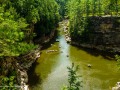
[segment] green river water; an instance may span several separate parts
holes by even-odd
[[[78,48],[74,46],[72,46],[66,43],[65,38],[65,37],[63,34],[63,26],[61,25],[59,29],[60,31],[60,35],[58,36],[59,40],[59,42],[53,42],[52,45],[46,48],[41,51],[42,52],[41,56],[36,62],[31,69],[31,70],[29,73],[29,80],[31,90],[61,90],[61,89],[63,86],[68,84],[68,80],[67,82],[68,76],[68,72],[67,68],[69,65],[70,67],[73,61],[76,64],[74,65],[79,65],[80,70],[79,68],[78,75],[79,75],[83,76],[80,78],[83,82],[82,85],[81,90],[111,90],[111,87],[115,85],[116,83],[116,82],[120,81],[120,72],[117,67],[116,62],[115,60],[111,60],[107,59],[101,55],[101,54],[96,51],[92,50],[86,50]],[[53,52],[47,53],[48,50],[57,50],[57,52]],[[90,68],[86,65],[90,64],[93,66]],[[66,56],[69,55],[69,57]]]

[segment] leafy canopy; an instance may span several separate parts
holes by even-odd
[[[0,56],[20,56],[18,55],[23,54],[27,52],[33,48],[34,48],[34,45],[33,44],[29,44],[25,42],[25,32],[27,32],[27,28],[25,28],[29,25],[25,22],[25,19],[21,18],[18,17],[17,13],[16,13],[14,8],[12,8],[12,7],[6,10],[5,11],[5,6],[0,6],[1,11],[0,12]]]

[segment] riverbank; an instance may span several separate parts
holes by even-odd
[[[86,48],[95,49],[106,52],[116,54],[120,54],[120,48],[119,43],[120,45],[120,38],[119,40],[120,36],[119,37],[120,33],[120,21],[119,23],[120,17],[89,17],[87,20],[87,24],[86,28],[83,32],[83,35],[81,35],[76,38],[75,37],[77,36],[74,36],[70,37],[69,28],[69,24],[65,24],[70,22],[67,20],[65,20],[64,27],[65,37],[67,37],[66,40],[68,43],[69,41],[71,45],[74,45]]]
[[[41,52],[40,52],[42,47],[45,46],[43,45],[51,41],[51,39],[53,39],[56,34],[56,30],[53,30],[48,36],[44,36],[36,40],[35,39],[35,43],[39,45],[39,47],[32,51],[27,55],[23,56],[23,58],[27,58],[29,60],[26,64],[26,62],[19,66],[25,69],[21,71],[18,70],[20,69],[17,70],[19,75],[18,74],[18,79],[19,79],[21,78],[21,82],[20,80],[19,80],[20,82],[18,82],[27,87],[27,89],[21,89],[24,90],[29,90],[29,86],[28,83],[29,79],[32,79],[28,77],[28,71],[36,61],[39,57],[40,59],[40,56]],[[22,79],[21,77],[26,77],[24,78],[26,79]],[[21,56],[20,59],[22,59]]]
[[[28,85],[29,87],[28,83],[28,76],[27,72],[34,62],[39,58],[40,58],[40,51],[41,47],[39,47],[29,52],[28,54],[17,57],[17,61],[19,62],[16,62],[16,66],[17,76],[17,81],[19,85],[20,87],[21,85],[21,90],[29,90],[29,89]]]
[[[79,39],[78,41],[74,40],[70,40],[70,44],[76,46],[88,49],[91,49],[95,51],[95,53],[97,49],[98,50],[104,53],[104,52],[108,53],[104,55],[106,55],[111,56],[107,59],[114,58],[114,55],[119,54],[120,54],[120,48],[118,44],[119,44],[119,40],[118,38],[120,33],[118,32],[120,31],[119,28],[120,30],[119,26],[115,26],[114,24],[116,23],[117,24],[120,22],[115,22],[116,18],[114,21],[114,18],[111,18],[111,19],[108,17],[106,17],[103,21],[103,17],[102,19],[97,19],[101,21],[99,21],[100,24],[101,22],[100,27],[98,26],[100,25],[96,26],[94,25],[95,22],[93,22],[91,21],[95,21],[94,20],[92,17],[93,20],[89,20],[92,22],[93,24],[93,26],[90,26],[95,28],[93,32],[92,30],[92,33],[90,32],[89,34],[94,34],[90,36],[94,36],[94,38],[90,39],[90,42],[92,43],[83,43],[79,42]],[[64,27],[65,38],[67,35],[70,39],[70,35],[65,33],[68,32],[66,33],[70,32],[67,30],[69,30],[67,25],[66,24],[67,22],[68,24],[68,20],[66,23],[64,23],[65,27],[64,25],[65,29]],[[113,90],[120,90],[120,86],[118,81],[116,85],[117,86],[110,88]],[[98,28],[101,28],[101,31],[100,29],[98,30],[95,29]],[[101,38],[103,41],[103,42],[100,40]],[[68,41],[67,38],[66,41]],[[100,41],[101,42],[101,46],[100,43]],[[110,22],[108,23],[105,22]],[[104,40],[103,38],[104,36]],[[99,41],[98,39],[99,37]],[[97,44],[98,42],[99,44]],[[119,17],[118,18],[119,20]],[[119,31],[116,31],[117,30]],[[111,36],[112,35],[114,36]],[[103,37],[100,37],[101,36]]]
[[[18,62],[16,62],[16,66],[17,76],[17,81],[19,85],[20,87],[21,85],[21,90],[29,90],[28,79],[29,81],[28,75],[28,71],[36,61],[39,57],[40,59],[40,53],[42,46],[40,45],[50,42],[50,40],[54,37],[55,33],[55,30],[54,30],[49,34],[51,35],[45,36],[35,41],[38,45],[39,44],[38,48],[35,49],[31,51],[27,54],[26,55],[22,55],[16,58]]]
[[[62,24],[65,37],[66,42],[68,43],[72,42],[71,41],[70,33],[68,29],[69,29],[69,20],[64,20]]]

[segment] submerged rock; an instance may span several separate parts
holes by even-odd
[[[68,57],[69,57],[69,55],[65,55]]]
[[[113,90],[120,90],[120,82],[117,82],[116,86],[111,89]]]
[[[58,47],[61,48],[61,46]]]
[[[90,64],[86,65],[91,68],[92,65]]]
[[[63,53],[63,51],[60,52]]]
[[[47,50],[46,53],[55,52],[59,51],[57,50]]]

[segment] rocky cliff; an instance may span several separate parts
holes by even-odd
[[[103,17],[89,17],[87,21],[87,28],[85,29],[88,29],[84,32],[88,32],[84,34],[86,35],[80,37],[78,41],[74,41],[74,38],[71,43],[72,44],[85,47],[99,49],[97,50],[101,50],[109,52],[115,52],[120,53],[120,17],[113,17],[105,16]],[[83,42],[81,42],[81,39],[85,41]]]

